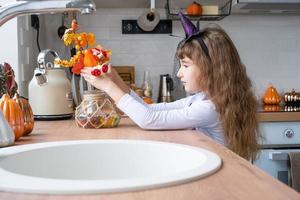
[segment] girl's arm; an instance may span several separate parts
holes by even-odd
[[[190,105],[187,105],[182,108],[169,110],[156,110],[151,108],[151,106],[142,103],[137,101],[131,96],[128,94],[126,94],[118,101],[117,106],[125,113],[136,123],[143,129],[181,129],[201,127],[207,127],[218,122],[218,116],[215,110],[214,106],[211,101],[207,100],[205,101],[197,100]]]
[[[181,99],[173,102],[168,103],[162,102],[163,103],[146,104],[144,103],[143,99],[138,96],[135,92],[131,90],[129,94],[136,100],[141,103],[149,106],[151,109],[156,110],[167,110],[176,109],[184,107],[185,103],[185,99]]]

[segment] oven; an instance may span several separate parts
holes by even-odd
[[[291,180],[289,173],[289,168],[290,164],[289,157],[289,152],[300,152],[300,122],[263,122],[259,125],[263,138],[260,142],[261,144],[261,148],[257,159],[253,163],[260,168],[275,178],[286,184],[289,184]]]

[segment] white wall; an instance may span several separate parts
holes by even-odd
[[[17,24],[17,18],[14,18],[7,22],[3,25],[0,28],[0,63],[2,64],[5,62],[10,64],[14,70],[16,76],[16,80],[18,80],[19,73],[18,72],[18,45]]]
[[[282,93],[284,91],[289,91],[294,88],[299,91],[300,87],[300,15],[258,15],[254,16],[248,15],[233,15],[220,22],[220,25],[225,28],[235,43],[238,49],[243,62],[247,66],[247,71],[253,82],[256,88],[257,94],[260,95],[264,92],[267,86],[271,83]]]
[[[5,62],[10,64],[14,70],[16,78],[17,81],[19,77],[18,66],[18,41],[17,22],[17,18],[13,18],[1,26],[0,27],[0,63],[2,64]],[[0,0],[0,6],[3,6],[15,2],[15,0]]]
[[[241,57],[254,84],[256,89],[257,95],[261,95],[270,82],[281,92],[293,89],[300,90],[300,59],[298,59],[300,55],[300,15],[232,15],[216,23],[220,24],[229,34],[235,43],[240,53]],[[163,34],[152,34],[122,35],[121,30],[121,19],[136,19],[144,11],[141,9],[98,9],[96,14],[90,15],[79,16],[79,22],[82,31],[90,32],[94,32],[97,38],[97,42],[107,48],[113,49],[112,62],[115,65],[134,65],[136,68],[136,83],[140,85],[143,78],[143,71],[150,68],[154,87],[154,98],[156,101],[159,79],[159,74],[167,73],[171,74],[173,70],[173,62],[175,50],[178,43],[181,39]],[[45,19],[44,23],[46,31],[40,48],[51,48],[59,52],[62,56],[69,51],[63,45],[62,41],[57,38],[56,31],[61,24],[61,17],[57,15],[48,15]],[[184,35],[181,25],[179,21],[173,21],[173,34],[182,36]],[[164,10],[160,10],[161,18],[165,18],[164,14]],[[202,22],[200,24],[203,28],[208,22]]]

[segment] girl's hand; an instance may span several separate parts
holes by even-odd
[[[95,87],[103,91],[104,91],[117,103],[122,96],[125,95],[126,92],[117,84],[112,80],[113,77],[111,76],[114,76],[114,72],[110,73],[103,74],[99,76],[95,76],[91,74],[91,73],[94,68],[90,67],[85,67],[85,68],[81,70],[81,76],[89,83]]]
[[[109,76],[109,74],[101,74],[100,76],[96,76],[92,75],[92,71],[96,68],[90,67],[86,67],[81,70],[81,76],[90,84],[96,88],[105,91],[106,93],[108,89],[112,82],[113,82]]]

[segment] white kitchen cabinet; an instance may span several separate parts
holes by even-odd
[[[257,166],[275,178],[287,184],[288,184],[289,180],[289,152],[300,152],[300,122],[264,122],[260,124],[260,130],[262,134],[263,139],[261,142],[262,147],[259,153],[258,159],[253,163]]]

